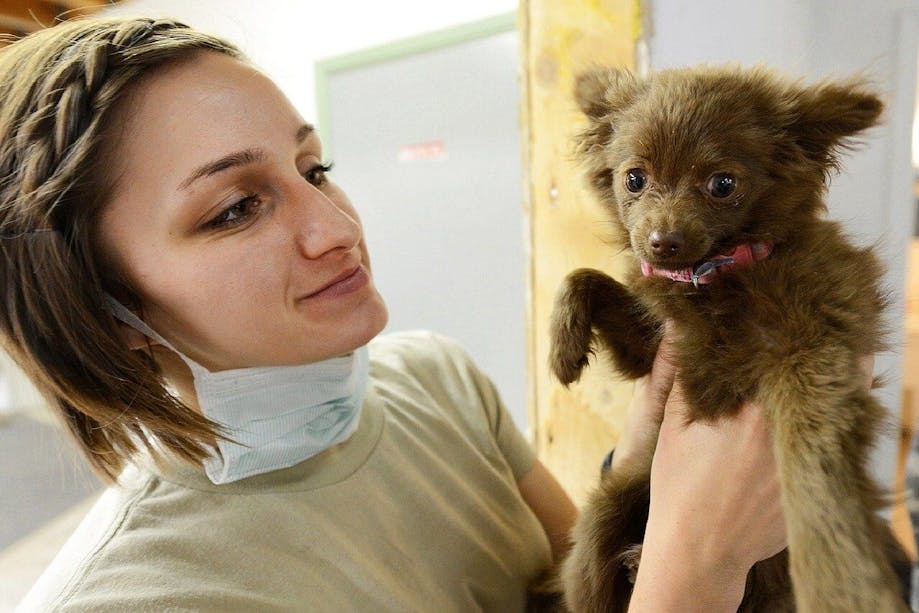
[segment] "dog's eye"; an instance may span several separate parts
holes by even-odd
[[[734,176],[728,173],[715,173],[709,179],[706,185],[706,191],[714,198],[719,200],[728,198],[734,194],[737,186],[737,182]]]
[[[625,183],[627,188],[630,192],[635,193],[642,191],[646,185],[647,181],[646,173],[640,169],[636,168],[627,171]]]

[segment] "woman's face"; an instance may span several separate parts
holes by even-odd
[[[343,191],[325,176],[320,140],[270,79],[246,64],[219,53],[204,52],[192,59],[160,70],[142,81],[124,105],[122,132],[114,155],[115,191],[101,215],[98,231],[104,253],[120,268],[141,296],[145,321],[189,357],[211,370],[313,362],[346,353],[366,343],[386,325],[386,309],[370,278],[369,259],[358,216]]]

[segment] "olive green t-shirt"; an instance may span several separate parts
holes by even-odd
[[[539,522],[522,499],[515,482],[533,467],[535,457],[502,404],[494,387],[455,343],[429,333],[418,332],[384,336],[370,344],[371,376],[358,430],[345,442],[296,466],[222,485],[213,485],[201,470],[187,465],[155,469],[134,467],[126,471],[119,485],[108,490],[21,605],[22,611],[111,612],[140,611],[430,611],[438,613],[479,611],[512,612],[524,609],[527,584],[550,564],[549,544]]]

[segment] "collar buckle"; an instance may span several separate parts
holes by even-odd
[[[694,287],[698,289],[701,284],[705,284],[705,278],[715,275],[720,267],[733,264],[735,260],[730,256],[709,260],[698,266],[693,272],[691,277],[691,281]]]

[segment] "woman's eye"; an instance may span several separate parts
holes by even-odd
[[[226,208],[206,225],[212,228],[220,228],[237,225],[246,221],[254,214],[261,204],[261,201],[258,196],[253,195],[244,198]]]
[[[333,165],[331,162],[327,164],[319,164],[308,169],[303,175],[308,182],[317,187],[324,185],[328,179],[326,174],[332,170]]]
[[[641,169],[635,168],[627,171],[625,181],[626,188],[633,193],[637,193],[643,190],[647,183],[647,174]]]
[[[726,173],[715,173],[709,178],[705,188],[708,194],[713,198],[717,200],[723,200],[729,198],[735,193],[737,186],[736,178],[732,174]]]

